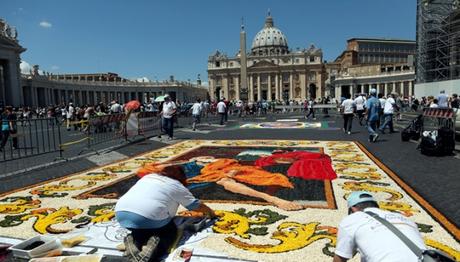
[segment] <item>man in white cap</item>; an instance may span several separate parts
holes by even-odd
[[[426,247],[415,223],[399,213],[390,212],[379,209],[378,203],[369,192],[361,191],[357,191],[350,194],[347,201],[349,215],[342,220],[339,225],[338,230],[337,244],[333,261],[336,262],[343,262],[352,258],[358,250],[361,257],[361,261],[399,261],[404,262],[419,261],[416,255],[387,227],[373,217],[375,215],[386,220],[394,226],[421,250],[426,250]]]
[[[366,102],[365,111],[367,119],[367,127],[369,134],[369,141],[372,142],[376,142],[378,137],[378,135],[376,132],[378,126],[377,124],[379,120],[380,102],[376,97],[376,93],[377,93],[376,89],[371,89],[370,92],[370,97]]]

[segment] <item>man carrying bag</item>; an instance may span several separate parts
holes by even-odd
[[[415,223],[402,215],[398,213],[391,212],[380,209],[377,202],[370,193],[363,191],[357,191],[350,194],[347,200],[349,211],[349,216],[345,217],[340,223],[338,229],[337,244],[333,262],[344,262],[353,257],[359,249],[361,261],[373,262],[372,261],[410,262],[413,261],[423,261],[427,262],[436,261],[453,261],[446,255],[438,251],[427,249]]]

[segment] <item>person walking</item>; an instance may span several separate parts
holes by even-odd
[[[460,99],[459,99],[457,94],[454,93],[452,96],[451,101],[450,99],[450,104],[451,108],[456,109],[458,109],[460,105]]]
[[[201,99],[200,101],[199,97],[194,104],[192,106],[190,110],[192,111],[192,117],[193,119],[192,128],[194,132],[196,129],[196,124],[201,121],[200,120],[203,107],[202,109]]]
[[[176,113],[177,109],[176,105],[175,104],[171,99],[169,95],[168,94],[164,96],[164,101],[161,113],[160,114],[162,117],[162,125],[164,130],[168,136],[168,139],[171,140],[173,139],[173,118]]]
[[[66,122],[67,131],[70,131],[71,129],[71,122],[74,121],[75,113],[75,109],[73,105],[74,104],[70,102],[67,107],[66,110],[66,116],[67,124]],[[75,128],[76,130],[76,126],[74,124]]]
[[[395,132],[393,126],[393,116],[395,109],[397,109],[395,98],[396,95],[393,93],[391,94],[390,94],[385,103],[384,110],[384,123],[379,127],[380,133],[384,134],[386,127],[389,127],[390,133],[394,133]]]
[[[425,244],[416,224],[401,214],[380,209],[378,203],[369,192],[361,191],[355,191],[350,194],[347,200],[348,211],[349,215],[342,220],[338,226],[337,243],[335,251],[334,262],[344,262],[350,259],[359,251],[361,257],[361,261],[396,261],[413,262],[420,261],[413,251],[407,247],[403,241],[385,225],[380,222],[382,219],[391,224],[421,250],[427,250]]]
[[[365,105],[366,110],[365,112],[367,119],[367,127],[369,134],[369,141],[372,142],[376,142],[379,136],[376,132],[376,131],[378,127],[379,116],[380,106],[380,102],[376,97],[376,89],[371,89],[370,92],[370,97],[366,102],[366,107]]]
[[[316,120],[314,108],[314,105],[315,103],[313,98],[310,98],[308,102],[308,114],[304,117],[308,120],[310,116],[311,114],[312,116],[314,121],[315,120]]]
[[[363,125],[362,122],[364,118],[365,107],[366,99],[363,94],[359,94],[355,99],[354,101],[356,106],[356,112],[358,116],[359,124],[360,125],[362,126]]]
[[[380,127],[384,122],[384,109],[386,101],[386,100],[383,94],[379,92],[378,97],[380,104],[379,116],[378,127]]]
[[[221,99],[219,103],[217,105],[217,111],[220,116],[220,125],[224,125],[225,116],[227,111],[227,107],[224,101],[224,99]]]
[[[1,115],[1,136],[0,153],[4,148],[7,142],[10,135],[12,136],[12,141],[13,143],[12,148],[17,150],[18,146],[18,140],[16,136],[17,132],[17,128],[16,124],[17,118],[13,111],[13,108],[10,106],[6,106],[4,111]]]
[[[353,100],[351,99],[351,95],[349,94],[345,94],[345,99],[342,103],[341,106],[341,110],[343,114],[343,118],[344,122],[343,131],[349,135],[351,135],[352,124],[355,108],[355,104]]]

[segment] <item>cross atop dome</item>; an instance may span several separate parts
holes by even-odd
[[[265,21],[265,28],[269,28],[274,27],[274,23],[273,18],[272,18],[270,9],[268,9],[268,14]]]

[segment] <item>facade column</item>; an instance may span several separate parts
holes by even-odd
[[[269,74],[268,77],[268,90],[267,101],[271,101],[272,99],[272,89],[271,74]]]
[[[275,98],[276,100],[280,100],[280,98],[279,93],[280,95],[279,88],[279,75],[280,74],[276,73],[275,78]]]
[[[253,75],[251,74],[249,78],[249,83],[248,94],[249,98],[248,96],[248,101],[253,102],[254,100],[254,84]]]
[[[351,99],[353,99],[355,95],[357,90],[355,89],[357,88],[355,84],[351,83],[350,86]]]
[[[240,86],[238,74],[235,78],[234,76],[234,84],[235,96],[235,100],[240,100]]]
[[[411,79],[408,84],[409,92],[409,96],[413,96],[414,94],[414,89],[413,82]]]
[[[323,79],[323,74],[320,72],[316,72],[316,78],[314,79],[317,79],[317,86],[316,95],[317,99],[318,97],[320,98],[324,97]]]
[[[388,82],[385,82],[384,85],[384,96],[386,97],[388,93]]]
[[[223,94],[222,96],[226,99],[228,100],[229,98],[229,80],[227,75],[223,76],[222,76]]]
[[[289,80],[289,100],[293,100],[294,96],[294,92],[293,79],[293,75],[294,74],[290,73]]]
[[[261,92],[262,94],[261,85],[260,74],[258,74],[257,77],[257,100],[260,101],[261,101],[262,97],[262,96]]]
[[[300,73],[300,83],[301,93],[300,97],[303,102],[304,99],[305,101],[307,97],[306,86],[306,73]]]

